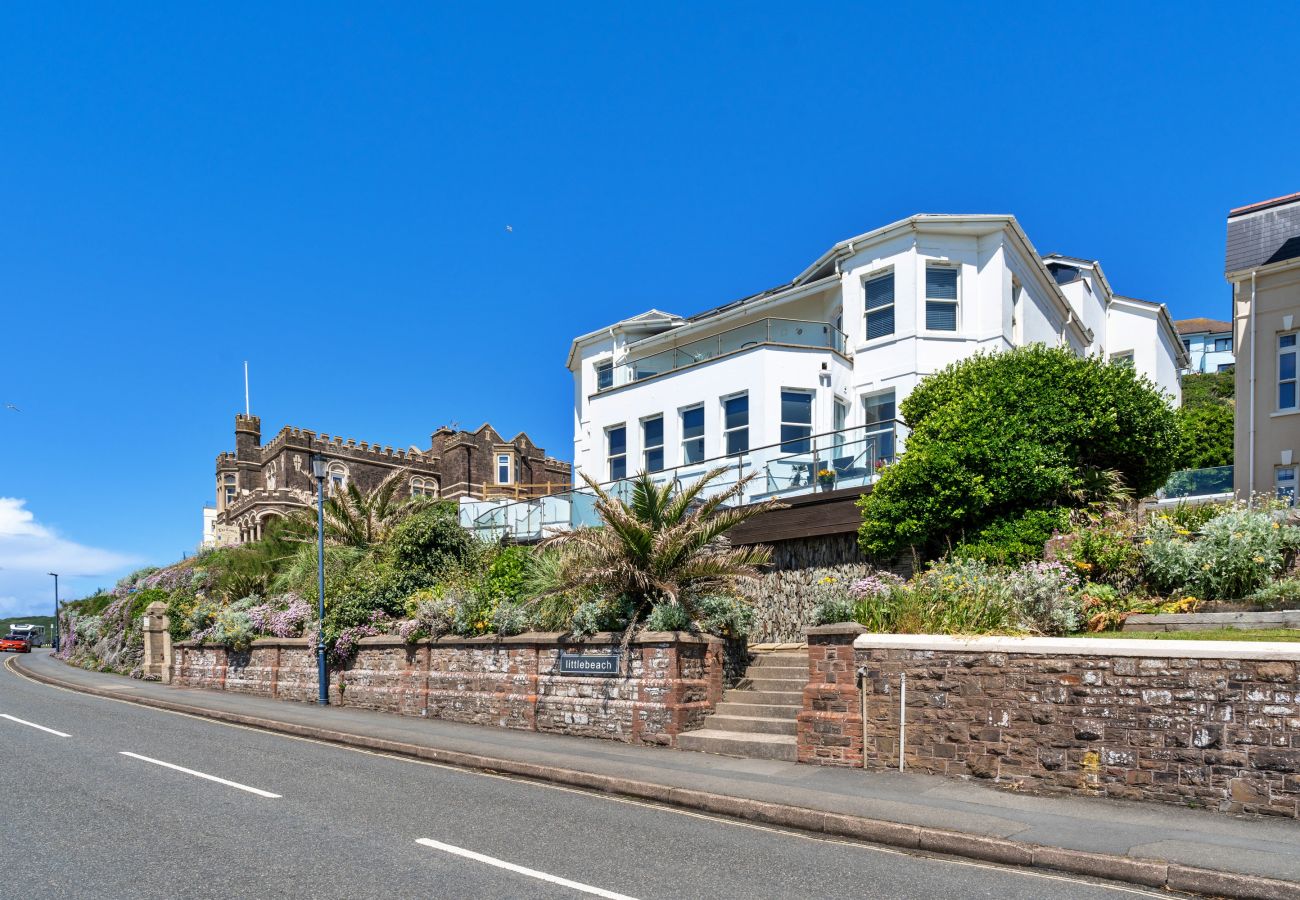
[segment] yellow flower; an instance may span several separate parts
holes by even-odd
[[[1266,562],[1265,557],[1257,556],[1253,558],[1255,562],[1261,564]]]
[[[1212,565],[1207,563],[1203,566],[1203,570],[1207,571],[1211,569]]]
[[[1149,539],[1147,539],[1143,541],[1143,545],[1146,546],[1152,545],[1153,541]]]
[[[1181,528],[1177,528],[1176,531],[1179,535],[1190,535],[1191,532],[1189,530]]]

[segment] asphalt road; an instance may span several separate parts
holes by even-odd
[[[586,793],[342,748],[87,696],[31,682],[0,668],[0,758],[3,763],[3,814],[0,818],[0,877],[9,896],[123,898],[244,897],[408,897],[859,898],[1115,898],[1169,894],[818,838]]]

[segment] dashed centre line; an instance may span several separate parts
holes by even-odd
[[[421,838],[416,840],[418,844],[509,871],[568,888],[584,893],[612,900],[635,900],[628,896],[539,871],[462,848],[430,839]]]
[[[61,737],[71,737],[68,733],[61,732],[54,729],[7,714],[0,714],[1,718],[55,735]]]
[[[119,754],[197,777],[254,794],[265,798],[280,799],[281,795],[273,793],[170,763],[130,752],[121,750]]]

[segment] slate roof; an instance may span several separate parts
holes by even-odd
[[[1300,258],[1300,192],[1237,208],[1230,212],[1227,222],[1227,238],[1225,272],[1231,273]]]

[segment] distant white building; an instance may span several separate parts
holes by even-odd
[[[1114,294],[1097,262],[1056,255],[1041,257],[1012,215],[917,215],[836,244],[788,284],[686,318],[654,309],[576,338],[567,361],[574,378],[575,471],[607,484],[644,470],[685,479],[721,462],[741,473],[757,473],[749,497],[868,484],[906,440],[896,409],[922,378],[974,353],[1041,343],[1132,365],[1179,403],[1179,371],[1188,360],[1165,306]]]

